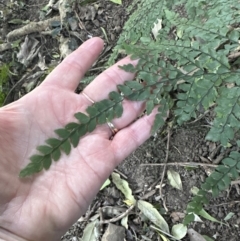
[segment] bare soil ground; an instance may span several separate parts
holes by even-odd
[[[166,130],[162,130],[152,137],[129,157],[117,168],[125,177],[135,197],[149,202],[159,209],[170,226],[182,221],[186,207],[192,196],[191,190],[194,186],[199,187],[212,170],[211,164],[217,164],[222,158],[226,156],[229,150],[221,148],[217,144],[205,141],[205,136],[210,125],[206,117],[197,123],[171,129],[169,137]],[[57,65],[61,58],[60,44],[59,40],[60,36],[71,39],[73,48],[92,36],[99,36],[105,40],[105,50],[97,62],[87,74],[89,76],[95,76],[102,71],[112,49],[115,45],[124,23],[128,17],[126,9],[132,1],[123,0],[123,5],[118,5],[105,0],[100,0],[93,4],[76,8],[76,29],[77,35],[73,35],[68,32],[60,32],[53,36],[47,32],[41,32],[29,34],[29,38],[37,40],[39,50],[35,57],[31,59],[28,65],[21,64],[17,59],[17,55],[20,50],[19,43],[15,41],[16,47],[0,52],[0,67],[5,63],[11,63],[10,69],[12,73],[6,86],[8,93],[5,104],[12,102],[30,91],[42,81],[46,75]],[[221,222],[229,213],[233,213],[232,217],[227,221],[225,225],[203,219],[203,222],[195,222],[191,227],[201,234],[207,235],[216,241],[238,241],[240,237],[240,189],[237,183],[226,191],[221,193],[220,197],[211,200],[209,205],[205,207],[206,211]],[[0,21],[1,43],[6,43],[6,36],[13,30],[25,26],[27,20],[39,22],[43,18],[47,19],[58,15],[58,10],[52,10],[47,17],[40,10],[49,2],[37,0],[21,1],[14,3],[4,0],[0,4],[0,8],[3,12]],[[126,208],[122,194],[112,184],[101,191],[90,206],[87,214],[79,219],[62,238],[62,240],[81,240],[84,228],[90,222],[90,218],[96,214],[100,207],[113,206],[116,210],[120,207]],[[158,234],[152,230],[140,218],[139,211],[135,210],[129,214],[128,227],[125,231],[125,240],[161,240]],[[166,155],[168,155],[166,168],[174,170],[180,174],[183,186],[183,190],[174,189],[168,182],[166,175],[164,177],[162,190],[164,203],[160,198],[159,187]],[[201,164],[196,168],[186,168],[188,162],[195,162]],[[13,38],[21,43],[25,41],[25,35]],[[195,239],[188,236],[181,240],[200,241],[202,239]],[[99,232],[104,233],[109,224],[104,224]],[[57,31],[58,23],[50,29]],[[78,87],[80,91],[88,81]],[[115,225],[121,226],[120,221],[115,221]],[[17,23],[13,21],[17,19],[21,19]],[[166,147],[169,142],[169,149]],[[163,210],[164,205],[167,210]],[[46,67],[41,68],[42,64]]]

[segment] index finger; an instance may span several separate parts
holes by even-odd
[[[42,85],[55,85],[73,91],[77,88],[81,78],[83,77],[85,73],[92,65],[96,60],[103,48],[103,40],[97,37],[95,37],[85,42],[76,50],[64,59],[61,64],[58,65],[48,76],[43,82]]]

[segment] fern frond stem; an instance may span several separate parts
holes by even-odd
[[[170,166],[177,166],[192,167],[196,167],[200,166],[211,167],[216,168],[218,165],[204,163],[192,162],[172,162],[168,163],[154,163],[142,164],[139,166],[165,166],[163,165]]]
[[[240,95],[239,95],[234,104],[235,105],[232,105],[230,113],[234,114],[233,110],[234,110],[235,107],[238,103],[240,99]],[[220,133],[223,133],[225,128],[225,127],[229,122],[230,115],[227,115],[227,117],[225,123],[223,125],[222,129]]]
[[[166,171],[167,162],[169,157],[169,149],[170,143],[171,131],[168,127],[167,143],[166,150],[166,154],[164,163],[164,167],[162,172],[161,179],[159,186],[159,191],[160,199],[162,199],[163,203],[163,205],[166,211],[168,211],[168,207],[167,209],[166,204],[162,194],[162,186],[164,178]]]
[[[177,47],[188,49],[190,50],[194,50],[200,53],[200,54],[204,54],[209,57],[210,57],[214,60],[221,64],[223,66],[229,69],[229,66],[226,65],[219,60],[210,55],[209,53],[204,51],[201,49],[194,48],[194,46],[191,46],[181,45],[176,42],[176,44],[166,43],[165,45],[162,41],[161,43],[155,44],[151,46],[151,45],[148,46],[144,48],[140,46],[138,46],[138,48],[144,51],[148,50],[146,49],[153,50],[158,50],[163,51],[161,47],[158,46],[162,46],[167,49],[170,47],[172,47],[171,50],[172,51],[176,54],[182,56],[180,57],[185,58],[187,57],[183,56],[178,52],[173,49]],[[196,64],[189,59],[188,59],[192,64]]]

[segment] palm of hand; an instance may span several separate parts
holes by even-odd
[[[91,52],[87,44],[78,50],[63,64],[56,69],[54,73],[49,76],[43,84],[21,99],[3,108],[0,112],[0,153],[1,157],[0,162],[1,171],[0,182],[0,234],[2,229],[28,240],[57,240],[84,212],[104,181],[109,175],[117,164],[140,144],[148,138],[153,116],[147,117],[117,134],[113,141],[108,140],[111,133],[107,126],[101,126],[82,138],[77,148],[73,149],[68,157],[64,153],[58,163],[52,164],[49,171],[24,179],[18,179],[19,171],[29,163],[28,157],[35,153],[35,148],[49,138],[54,136],[54,130],[62,127],[66,124],[75,120],[73,116],[77,112],[83,112],[90,103],[84,96],[73,93],[78,81],[90,66],[101,50],[102,43],[99,39],[95,39],[95,47],[91,46]],[[126,126],[142,111],[142,104],[133,104],[125,103],[124,114],[117,127]],[[85,89],[91,94],[96,86],[95,92],[102,90],[97,85],[101,85],[104,90],[103,76],[109,78],[114,77],[120,83],[125,78],[129,79],[133,76],[127,74],[120,78],[116,71],[117,65],[101,77]],[[72,84],[56,83],[56,78],[60,78],[66,69],[74,72],[68,77],[73,79]],[[77,55],[84,55],[88,55],[80,71],[75,59]],[[110,83],[107,93],[97,93],[99,99],[103,99],[117,83]],[[136,129],[145,127],[145,131],[138,133]],[[72,68],[69,63],[73,64]]]
[[[113,163],[108,161],[114,159],[110,150],[111,146],[106,134],[100,135],[99,130],[92,134],[87,136],[81,140],[82,143],[67,156],[63,155],[59,162],[51,166],[51,171],[39,175],[35,178],[30,178],[23,180],[18,178],[19,170],[29,162],[28,157],[34,153],[36,146],[40,145],[48,138],[54,135],[53,130],[59,128],[59,126],[64,126],[66,120],[73,117],[73,114],[78,110],[83,111],[79,102],[79,97],[69,91],[41,87],[8,108],[9,114],[6,116],[7,120],[8,128],[12,130],[11,135],[2,136],[1,138],[5,143],[9,143],[4,150],[0,151],[3,155],[0,157],[3,162],[3,174],[0,178],[0,182],[1,190],[6,190],[6,193],[0,193],[5,196],[0,198],[0,206],[3,207],[7,206],[12,208],[1,211],[0,225],[17,233],[25,229],[26,234],[22,236],[27,237],[32,233],[36,233],[36,227],[41,227],[59,235],[60,229],[64,230],[66,224],[65,221],[69,220],[68,226],[80,216],[79,210],[86,210],[88,204],[95,194],[104,180],[113,168]],[[57,220],[54,224],[42,220]],[[14,215],[13,223],[9,223],[8,219],[12,219]],[[92,177],[88,181],[84,181],[90,176]],[[32,230],[28,227],[31,223]],[[35,215],[39,218],[34,220]],[[42,213],[38,210],[44,210]],[[39,95],[39,99],[35,97]]]

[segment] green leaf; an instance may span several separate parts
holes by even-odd
[[[54,131],[57,135],[63,139],[67,139],[68,138],[70,133],[65,129],[58,129]]]
[[[28,164],[25,168],[20,171],[19,176],[20,177],[24,177],[32,175],[32,174],[40,172],[43,168],[42,162],[38,163],[32,163],[32,162]]]
[[[213,221],[211,222],[216,222],[222,224],[223,224],[223,223],[219,221],[206,212],[203,208],[198,214],[199,215],[208,220]]]
[[[82,125],[78,128],[77,132],[79,136],[79,138],[83,136],[87,133],[88,129],[87,130],[87,125]]]
[[[88,223],[83,231],[83,235],[81,240],[84,241],[94,241],[98,240],[98,237],[96,237],[96,232],[94,231],[97,226],[99,222],[99,221],[97,218],[95,221]]]
[[[128,202],[128,204],[132,205],[136,203],[136,201],[132,194],[132,190],[130,189],[129,185],[126,180],[121,179],[119,174],[113,172],[111,175],[112,179],[113,182],[116,186],[124,195]]]
[[[170,184],[171,186],[177,189],[182,190],[182,182],[179,174],[176,172],[172,170],[168,170],[167,172],[167,176]]]
[[[180,223],[181,224],[177,224],[172,227],[172,231],[171,232],[172,236],[173,236],[178,240],[180,240],[186,236],[187,232],[187,227],[184,225]]]
[[[162,241],[171,241],[169,239],[164,236],[164,235],[159,232],[160,238],[161,236]]]
[[[143,85],[136,81],[126,81],[124,84],[132,89],[139,90],[143,88]]]
[[[74,148],[75,147],[76,148],[78,146],[80,138],[78,131],[75,131],[70,137],[71,142]]]
[[[122,116],[123,112],[123,108],[122,103],[118,103],[115,107],[114,109],[115,113],[115,117],[118,118]]]
[[[106,115],[106,117],[108,121],[112,121],[113,120],[115,116],[115,112],[113,108],[109,109]]]
[[[202,235],[206,241],[215,241],[215,240],[205,235]]]
[[[61,141],[55,138],[50,138],[45,141],[48,145],[49,145],[53,147],[56,147],[60,145],[61,143]]]
[[[158,129],[160,129],[165,123],[165,122],[162,117],[161,114],[157,114],[155,118],[153,126],[151,131],[152,133],[156,133]]]
[[[135,73],[136,69],[135,68],[132,64],[126,64],[128,65],[118,66],[121,70],[122,69],[126,71],[126,72]]]
[[[232,212],[228,213],[226,217],[225,216],[224,221],[227,221],[231,219],[234,215],[234,214],[235,213]]]
[[[137,95],[135,100],[140,101],[144,101],[148,99],[150,97],[151,93],[150,92],[150,88],[145,88],[144,91],[143,91],[138,95]]]
[[[122,4],[122,0],[108,0],[114,3],[122,5],[120,4]]]
[[[100,125],[106,123],[106,113],[104,112],[99,115],[101,116],[98,116],[97,121],[98,124]]]
[[[109,97],[110,99],[116,102],[120,101],[124,98],[117,92],[113,91],[114,92],[110,92]]]
[[[94,104],[95,109],[96,108],[98,112],[102,112],[109,108],[113,106],[113,101],[112,101],[108,99],[105,99],[101,101]]]
[[[108,178],[104,183],[100,189],[101,190],[102,190],[106,187],[111,184],[111,182]]]
[[[97,108],[93,105],[91,106],[89,106],[86,110],[86,111],[89,115],[91,117],[95,117],[96,116],[98,112]],[[89,123],[89,120],[88,121]]]
[[[86,115],[80,112],[79,112],[74,115],[76,119],[78,119],[81,124],[83,124],[88,123],[90,119],[89,116]]]
[[[89,122],[88,127],[88,132],[92,132],[96,127],[97,123],[96,122],[96,118],[94,118]]]
[[[52,157],[54,161],[58,161],[59,160],[61,156],[61,152],[59,148],[55,149],[52,153]]]
[[[66,155],[70,155],[69,154],[71,150],[71,145],[69,141],[70,140],[67,140],[61,145],[61,149],[65,152]]]
[[[70,131],[71,131],[78,128],[79,126],[79,124],[74,122],[70,122],[72,123],[68,123],[65,127],[65,129],[69,130]]]
[[[121,226],[123,226],[127,231],[128,229],[128,215],[127,215],[121,219]]]
[[[229,39],[235,42],[238,42],[239,38],[239,32],[236,30],[232,30],[229,35]]]
[[[38,145],[37,150],[45,155],[50,154],[52,151],[53,150],[52,147],[47,146],[45,145],[41,145],[43,146],[39,146]]]
[[[131,94],[132,92],[131,88],[127,87],[129,86],[123,85],[119,85],[117,86],[120,92],[124,94],[124,96],[127,96]]]
[[[45,156],[39,155],[34,155],[30,157],[30,159],[32,163],[41,163],[44,157]]]
[[[184,225],[188,225],[189,223],[193,222],[195,218],[193,213],[189,213],[191,214],[187,214],[184,219],[183,223]]]
[[[50,167],[52,162],[51,155],[46,155],[43,159],[43,166],[45,170],[48,170]]]
[[[141,200],[140,199],[137,203],[138,208],[139,208],[146,217],[153,223],[157,226],[163,231],[167,233],[169,233],[169,228],[167,222],[165,220],[157,210],[157,209],[152,206],[153,205],[145,201]]]
[[[152,100],[148,100],[146,103],[146,110],[148,116],[153,110],[154,108],[154,101]]]

